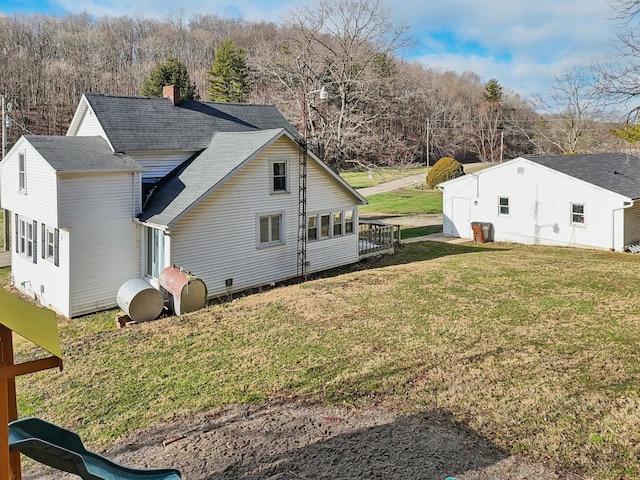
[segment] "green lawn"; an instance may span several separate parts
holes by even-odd
[[[258,403],[277,398],[296,398],[336,405],[372,406],[381,404],[400,412],[440,409],[507,451],[549,463],[592,479],[639,479],[640,399],[640,305],[637,286],[640,282],[640,256],[578,249],[487,244],[463,246],[425,242],[401,246],[399,253],[305,283],[238,298],[180,318],[166,318],[116,331],[113,311],[59,323],[66,370],[43,372],[18,379],[20,415],[38,415],[78,431],[94,449],[106,448],[119,434],[168,418],[235,403]],[[32,358],[41,354],[24,342],[15,342],[19,359]]]
[[[369,204],[358,208],[361,214],[381,213],[398,215],[419,214],[438,214],[442,213],[442,193],[438,190],[428,190],[423,188],[410,187],[395,191],[371,195],[367,197]]]
[[[340,173],[341,177],[354,188],[362,188],[374,186],[383,183],[407,176],[418,174],[424,174],[426,178],[427,167],[419,167],[417,168],[408,168],[404,169],[394,168],[384,168],[368,171],[344,171]]]

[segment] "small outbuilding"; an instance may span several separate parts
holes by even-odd
[[[604,153],[579,155],[522,157],[442,183],[438,187],[443,191],[443,235],[474,239],[473,224],[490,224],[490,239],[501,242],[597,248],[623,251],[640,240],[640,156],[622,153]]]

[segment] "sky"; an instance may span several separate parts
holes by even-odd
[[[591,64],[611,55],[615,32],[612,12],[607,0],[384,0],[395,24],[406,23],[415,41],[415,46],[401,53],[406,61],[416,61],[435,69],[460,73],[472,71],[484,82],[495,77],[504,88],[527,98],[537,95],[546,96],[555,79],[572,67]],[[188,15],[192,13],[209,13],[252,21],[256,20],[278,22],[293,8],[314,1],[275,0],[191,0],[184,6],[174,0],[0,0],[0,12],[7,14],[33,13],[56,14],[87,12],[95,16],[138,16],[165,19],[179,7]]]

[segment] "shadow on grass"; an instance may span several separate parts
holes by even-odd
[[[508,455],[488,440],[455,421],[447,410],[435,409],[409,415],[398,415],[375,411],[353,413],[353,410],[282,402],[258,406],[235,406],[210,416],[174,421],[138,433],[112,450],[116,461],[128,464],[143,459],[148,464],[160,457],[163,467],[178,468],[185,479],[286,479],[309,478],[358,479],[366,478],[393,479],[440,479],[457,476],[471,470],[486,470],[506,459]],[[186,430],[184,438],[163,448],[163,440]]]

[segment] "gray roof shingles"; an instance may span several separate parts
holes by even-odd
[[[599,154],[585,154],[554,156],[530,156],[524,157],[531,161],[568,175],[629,198],[634,200],[640,198],[640,157],[635,155],[620,153],[601,153]]]
[[[57,172],[93,172],[126,171],[141,171],[142,167],[134,160],[123,154],[114,154],[105,140],[100,137],[42,136],[38,135],[26,135],[25,138],[51,166]]]
[[[141,221],[158,225],[168,226],[176,222],[178,218],[247,161],[254,157],[258,152],[284,134],[282,129],[267,130],[248,132],[220,132],[215,134],[207,148],[202,152],[195,155],[160,182],[145,206],[144,211],[139,217]]]
[[[183,100],[176,106],[169,99],[156,97],[139,97],[93,94],[85,94],[86,99],[98,118],[115,152],[126,152],[156,150],[186,150],[197,151],[207,148],[214,132],[245,132],[278,128],[285,128],[295,137],[298,133],[275,106],[267,105],[223,103],[189,100]]]

